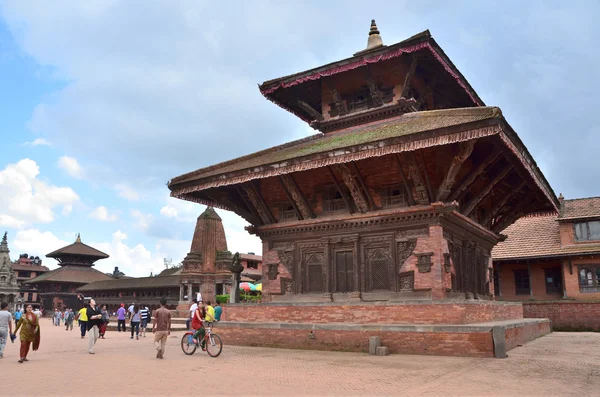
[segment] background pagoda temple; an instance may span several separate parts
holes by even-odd
[[[47,254],[46,257],[58,260],[59,268],[52,270],[30,280],[25,283],[36,287],[40,294],[42,305],[46,310],[63,310],[67,307],[78,309],[83,303],[78,297],[77,288],[92,282],[113,279],[109,276],[93,268],[94,264],[97,260],[108,258],[108,255],[81,242],[79,234],[76,241],[72,244]]]
[[[0,244],[0,302],[7,302],[9,305],[9,310],[13,311],[18,298],[19,298],[19,289],[16,276],[12,268],[9,254],[9,250],[7,240],[7,233],[5,232]]]
[[[558,199],[520,139],[497,107],[488,108],[427,31],[393,45],[385,46],[373,20],[366,49],[346,59],[264,83],[258,88],[266,98],[299,117],[321,133],[172,178],[168,186],[173,197],[234,211],[253,225],[248,230],[263,239],[263,292],[273,300],[325,301],[468,298],[493,299],[491,250],[503,237],[498,233],[527,213],[558,210]]]

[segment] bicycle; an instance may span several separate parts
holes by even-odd
[[[218,357],[222,351],[222,342],[220,337],[216,334],[212,333],[211,327],[212,323],[208,323],[207,327],[205,328],[206,332],[204,337],[205,343],[205,348],[208,355],[214,358]],[[187,331],[183,336],[181,340],[181,347],[183,352],[187,355],[193,355],[198,348],[200,348],[201,340],[198,340],[197,343],[193,343],[193,336],[196,331]]]

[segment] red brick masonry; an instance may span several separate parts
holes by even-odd
[[[551,301],[547,302],[523,302],[524,317],[529,318],[547,318],[551,320],[553,330],[558,331],[600,331],[600,302],[583,302],[561,301]]]
[[[529,319],[520,321],[511,321],[462,326],[445,326],[441,325],[423,326],[411,325],[403,326],[327,324],[327,325],[222,322],[215,330],[227,344],[237,345],[317,350],[367,352],[370,336],[380,336],[382,345],[388,347],[390,353],[484,357],[494,357],[495,346],[500,342],[504,352],[551,332],[548,320]],[[495,325],[501,327],[501,341],[494,341],[492,330]]]
[[[519,319],[523,319],[523,308],[521,303],[517,303],[481,301],[465,301],[461,302],[445,301],[420,303],[408,301],[396,304],[378,304],[370,303],[344,304],[296,304],[227,305],[224,310],[223,319],[227,321],[250,322],[296,323],[313,323],[317,324],[338,323],[371,324],[466,324]]]

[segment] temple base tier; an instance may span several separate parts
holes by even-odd
[[[524,319],[522,305],[517,303],[464,301],[443,300],[426,302],[408,302],[393,304],[372,304],[358,303],[343,304],[294,304],[228,305],[224,311],[224,320],[216,325],[214,332],[220,335],[225,344],[232,345],[337,351],[368,352],[370,337],[379,337],[383,346],[387,347],[390,353],[504,358],[509,350],[551,332],[551,325],[549,319]]]

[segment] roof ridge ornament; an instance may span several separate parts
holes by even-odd
[[[75,242],[77,243],[81,243],[80,233],[78,233],[77,237]]]
[[[383,42],[378,28],[374,19],[372,19],[370,27],[369,35],[368,37],[367,50],[378,47],[383,46]]]

